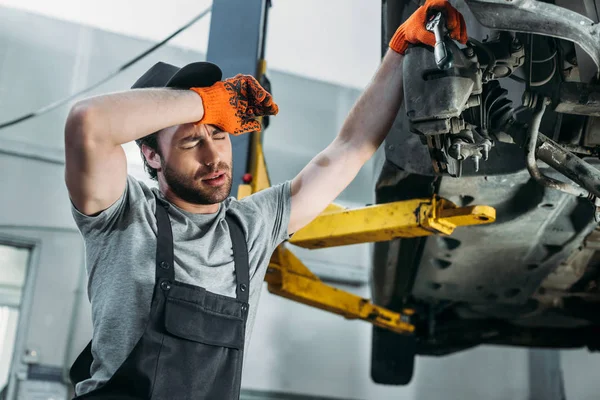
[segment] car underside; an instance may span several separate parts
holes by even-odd
[[[600,83],[598,79],[600,60],[600,0],[459,0],[451,1],[465,17],[470,41],[464,46],[445,38],[442,44],[452,63],[442,66],[431,48],[411,46],[404,57],[404,104],[385,142],[386,159],[376,186],[377,204],[437,195],[461,206],[480,204],[495,207],[498,216],[494,224],[459,228],[450,236],[432,236],[375,243],[372,284],[374,302],[393,310],[414,309],[415,335],[405,336],[374,327],[371,376],[377,383],[406,384],[411,380],[415,354],[441,356],[483,344],[556,348],[588,347],[591,351],[600,348],[600,231],[598,224],[600,189]],[[384,0],[382,10],[382,38],[383,50],[394,31],[419,5],[414,0]]]

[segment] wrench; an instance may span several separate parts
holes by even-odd
[[[452,54],[448,51],[444,42],[446,36],[448,32],[445,21],[445,19],[441,12],[438,12],[430,17],[426,25],[426,29],[434,33],[436,40],[434,51],[435,60],[437,65],[440,70],[444,70],[450,68],[453,63],[453,59]]]

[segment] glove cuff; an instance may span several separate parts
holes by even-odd
[[[403,25],[400,26],[397,31],[392,38],[389,43],[389,47],[396,52],[403,55],[408,47],[408,41],[407,43]]]
[[[202,99],[204,114],[202,119],[195,124],[210,124],[221,127],[219,123],[223,116],[225,107],[227,107],[228,101],[228,96],[220,81],[212,86],[201,88],[189,88],[198,94]]]

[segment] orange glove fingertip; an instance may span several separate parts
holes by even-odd
[[[270,114],[273,115],[277,115],[279,112],[279,108],[277,104],[273,103],[270,107]]]
[[[235,135],[260,130],[261,125],[255,118],[266,115],[275,115],[278,111],[278,107],[273,101],[272,97],[258,82],[253,76],[239,74],[233,78],[217,82],[213,86],[200,88],[189,88],[202,98],[204,113],[203,117],[193,124],[208,124],[216,126],[225,131]]]

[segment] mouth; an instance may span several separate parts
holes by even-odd
[[[210,186],[220,186],[225,183],[226,179],[226,174],[223,172],[218,172],[209,175],[203,178],[202,177],[202,182]]]

